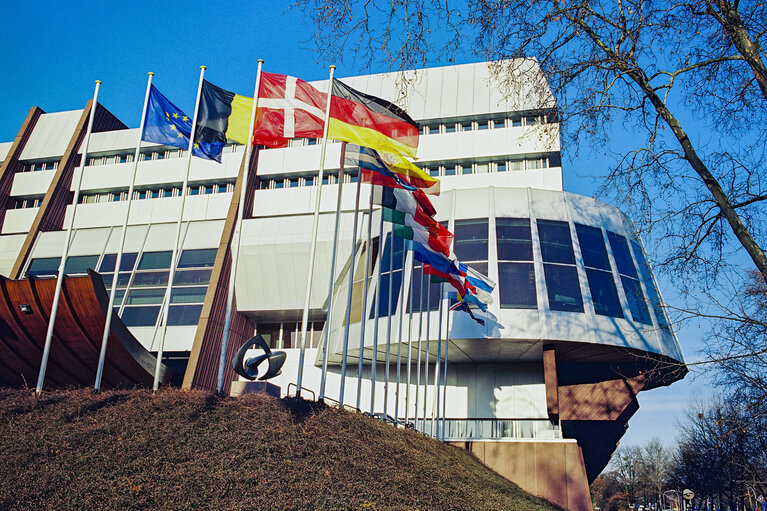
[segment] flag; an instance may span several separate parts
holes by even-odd
[[[439,195],[440,190],[439,181],[428,174],[400,155],[394,155],[386,153],[380,153],[373,149],[359,146],[355,144],[347,145],[345,163],[357,166],[362,170],[360,174],[362,181],[376,185],[410,190],[421,189],[425,194]]]
[[[441,272],[461,277],[465,276],[465,273],[460,270],[455,262],[442,254],[433,250],[427,246],[417,242],[410,242],[409,247],[413,252],[415,259],[419,261],[430,265]]]
[[[323,135],[325,113],[327,102],[327,94],[320,91],[308,83],[295,77],[278,74],[262,72],[258,95],[258,104],[254,134],[254,144],[260,144],[270,147],[285,147],[290,139],[298,137],[317,138]]]
[[[382,212],[385,221],[395,224],[393,231],[395,236],[402,238],[416,241],[429,246],[434,250],[443,254],[449,257],[453,236],[442,224],[428,217],[421,215],[420,222],[410,215],[384,207]]]
[[[474,305],[482,311],[484,312],[487,311],[487,305],[479,300],[476,296],[469,292],[462,296],[457,292],[448,292],[447,297],[452,300],[457,301],[463,300],[470,304]]]
[[[472,268],[464,264],[459,262],[458,267],[461,271],[465,273],[465,280],[468,288],[470,284],[473,287],[472,292],[479,300],[486,304],[493,303],[491,294],[496,284],[488,278]]]
[[[383,206],[387,208],[405,213],[417,218],[423,215],[431,218],[435,216],[436,210],[427,196],[418,190],[409,190],[386,187],[375,187],[373,191],[374,197],[374,204]]]
[[[450,274],[438,271],[430,265],[424,265],[423,269],[424,273],[431,275],[433,282],[436,278],[440,282],[446,282],[456,289],[456,295],[462,297],[467,293],[462,283],[460,278]]]
[[[189,145],[189,139],[191,135],[192,119],[167,99],[153,84],[150,91],[145,120],[145,126],[142,141],[188,149]],[[195,143],[192,150],[193,155],[201,158],[215,160],[212,152],[214,148],[203,143]]]
[[[332,97],[328,130],[328,137],[334,139],[353,143],[388,153],[398,154],[412,157],[416,157],[419,135],[419,126],[404,110],[390,102],[358,91],[334,78],[332,85]]]
[[[221,162],[221,152],[229,139],[233,140],[242,144],[247,144],[249,140],[248,134],[253,103],[253,99],[239,95],[219,87],[204,79],[202,88],[194,141],[202,146],[210,148],[210,153],[216,161]]]
[[[463,311],[468,313],[472,319],[478,323],[482,326],[486,326],[484,320],[475,316],[472,312],[467,302],[462,300],[452,306],[451,306],[450,310],[457,311]]]

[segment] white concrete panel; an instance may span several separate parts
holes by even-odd
[[[25,208],[23,209],[19,209],[7,210],[6,212],[1,234],[3,235],[21,233],[28,233],[40,208]]]
[[[490,190],[486,188],[479,188],[477,189],[458,190],[457,194],[455,210],[455,217],[458,219],[487,218],[489,215],[489,206]]]
[[[69,255],[73,256],[101,254],[105,247],[111,232],[111,228],[101,228],[97,229],[85,229],[75,231],[70,248]]]
[[[4,142],[0,143],[0,162],[4,161],[12,146],[13,142]]]
[[[7,277],[9,276],[18,255],[20,249],[26,237],[26,233],[22,234],[5,235],[0,238],[0,275]]]
[[[128,226],[124,247],[124,252],[139,252],[144,244],[149,226],[145,225],[139,225],[135,226]],[[112,230],[111,235],[105,249],[105,253],[115,253],[119,250],[121,235],[121,228],[118,226]]]
[[[90,155],[118,152],[119,151],[135,150],[139,132],[137,128],[93,133],[92,134],[89,143],[88,151]],[[142,142],[142,147],[151,147],[160,145],[144,142]],[[78,154],[82,154],[82,147],[78,149]]]
[[[529,218],[529,207],[527,190],[521,188],[519,189],[493,189],[492,192],[494,196],[495,206],[495,217],[525,218]]]
[[[11,196],[16,197],[21,197],[39,195],[44,195],[47,191],[52,181],[56,171],[54,170],[44,170],[46,171],[24,172],[18,172],[14,174],[11,192]]]
[[[564,221],[568,221],[565,201],[562,192],[556,192],[552,191],[535,189],[531,191],[531,210],[535,219],[540,219]]]
[[[20,160],[54,159],[62,156],[73,134],[83,110],[70,111],[42,114],[36,124],[30,137],[20,155]]]

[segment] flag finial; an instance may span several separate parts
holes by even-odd
[[[154,76],[155,73],[150,71],[149,73],[148,71],[148,75],[150,76]]]

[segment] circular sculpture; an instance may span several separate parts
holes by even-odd
[[[264,375],[258,378],[258,380],[267,380],[280,374],[286,359],[286,353],[281,351],[272,352],[261,335],[257,335],[246,342],[237,352],[232,362],[233,370],[239,375],[249,380],[255,380],[258,376],[258,367],[264,360],[268,360],[268,369]],[[245,359],[245,354],[250,348],[255,346],[259,347],[264,350],[264,354],[258,356]]]

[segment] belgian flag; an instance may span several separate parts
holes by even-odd
[[[195,143],[207,148],[215,161],[221,162],[221,152],[228,140],[233,140],[242,144],[247,144],[249,140],[248,132],[253,104],[253,99],[239,95],[219,87],[204,79],[200,100],[195,137]]]
[[[349,142],[383,152],[415,157],[417,152],[419,133],[418,124],[402,109],[390,102],[358,91],[334,78],[332,88],[332,97],[328,130],[328,138]]]

